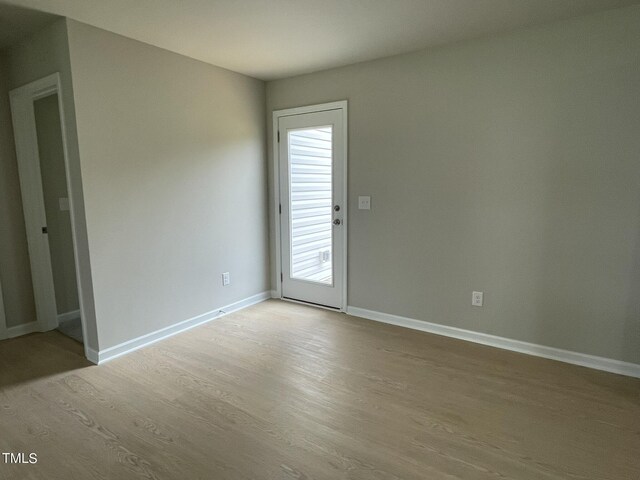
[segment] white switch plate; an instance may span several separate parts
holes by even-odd
[[[483,306],[483,292],[479,292],[476,291],[472,292],[472,306]]]
[[[228,272],[224,272],[222,275],[222,280],[223,286],[227,286],[230,285],[230,273]]]
[[[358,199],[358,208],[361,210],[370,210],[371,206],[371,197],[369,196],[359,196]]]
[[[69,199],[66,197],[62,197],[60,198],[59,199],[59,210],[62,211],[69,211]]]

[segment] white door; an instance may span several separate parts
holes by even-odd
[[[281,271],[282,297],[338,309],[344,309],[345,303],[346,267],[346,167],[345,108],[280,116],[278,121],[280,209]]]

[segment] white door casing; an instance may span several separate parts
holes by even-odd
[[[76,271],[76,275],[79,275],[74,217],[74,200],[70,187],[69,164],[63,98],[59,73],[55,73],[10,91],[10,96],[16,151],[29,253],[38,328],[42,332],[58,327],[56,302],[48,237],[46,230],[47,222],[45,210],[34,106],[36,100],[52,95],[57,94],[59,111],[69,204]],[[84,315],[81,315],[84,335],[86,332]],[[81,290],[78,284],[79,295]]]

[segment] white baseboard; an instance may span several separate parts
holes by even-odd
[[[99,355],[97,351],[87,346],[85,346],[85,355],[88,360],[93,363],[97,365],[99,362]]]
[[[640,365],[632,363],[555,348],[492,335],[423,321],[364,309],[350,306],[346,309],[348,314],[367,319],[463,340],[522,353],[605,371],[633,377],[640,378]]]
[[[115,346],[100,350],[99,352],[89,349],[86,350],[87,358],[94,363],[100,364],[149,345],[174,335],[185,331],[231,313],[261,302],[271,298],[271,291],[266,291],[231,304],[186,320],[125,342]]]
[[[57,319],[58,323],[64,322],[65,321],[72,320],[80,318],[80,310],[74,310],[72,311],[71,311],[60,314],[57,315]]]
[[[31,333],[40,331],[40,326],[37,321],[33,321],[25,324],[21,324],[16,326],[10,327],[7,328],[7,338],[14,338],[23,335]]]
[[[7,338],[13,338],[31,333],[43,331],[37,321],[27,323],[7,328]],[[68,320],[78,318],[80,317],[80,310],[76,310],[57,315],[57,319],[58,323]]]

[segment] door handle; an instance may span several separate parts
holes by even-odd
[[[341,220],[339,219],[335,219],[333,222],[333,224],[337,226],[341,225]]]

